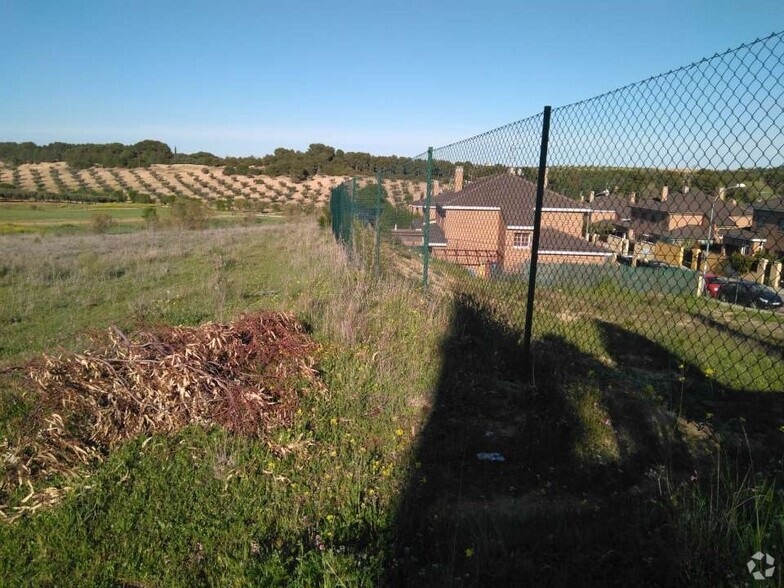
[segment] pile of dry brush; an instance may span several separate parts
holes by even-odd
[[[164,327],[127,336],[115,328],[95,340],[89,352],[44,358],[29,365],[29,377],[36,389],[36,407],[29,425],[17,439],[0,441],[0,518],[12,519],[58,499],[67,488],[67,481],[83,475],[87,467],[103,459],[107,452],[126,440],[142,435],[172,433],[192,424],[219,425],[239,434],[257,436],[290,423],[298,405],[300,390],[322,388],[314,368],[318,347],[292,313],[264,312],[245,316],[229,324],[208,323],[199,327]],[[20,503],[12,507],[2,504],[22,485],[30,490]],[[35,489],[34,484],[56,476],[65,481],[56,488]]]

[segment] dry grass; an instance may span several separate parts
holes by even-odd
[[[108,451],[126,441],[143,435],[175,433],[189,425],[220,425],[237,434],[260,436],[291,422],[303,383],[312,388],[321,389],[314,367],[318,347],[291,313],[264,312],[241,317],[230,324],[208,323],[199,327],[165,327],[128,336],[114,327],[88,352],[46,357],[29,365],[29,377],[37,389],[36,407],[31,425],[14,441],[5,440],[1,458],[0,497],[6,497],[20,487],[29,487],[29,494],[7,514],[0,505],[0,517],[13,519],[59,499],[63,489],[33,487],[56,476],[69,480],[82,475],[84,467],[101,461]]]

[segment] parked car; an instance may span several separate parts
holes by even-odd
[[[723,301],[733,303],[740,304],[744,306],[772,310],[780,308],[783,302],[780,296],[773,290],[757,283],[746,281],[732,281],[720,287],[718,294],[718,298]]]
[[[705,289],[707,294],[714,298],[718,296],[719,291],[722,287],[730,282],[730,279],[722,276],[718,276],[712,273],[707,273],[705,276]]]
[[[639,259],[637,263],[638,267],[647,267],[655,269],[664,268],[669,268],[673,266],[663,261],[654,259]]]

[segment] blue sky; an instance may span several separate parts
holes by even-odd
[[[578,0],[453,2],[289,1],[228,2],[23,0],[0,0],[0,141],[134,142],[148,138],[161,139],[182,152],[205,150],[221,155],[262,155],[279,146],[303,149],[313,142],[381,154],[412,155],[539,112],[544,104],[564,105],[663,72],[784,28],[782,0],[746,1],[583,2]]]

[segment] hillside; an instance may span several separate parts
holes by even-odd
[[[274,208],[289,204],[324,206],[329,201],[330,189],[349,178],[345,176],[334,176],[318,174],[307,180],[295,182],[288,176],[263,176],[225,175],[223,166],[207,166],[191,164],[153,164],[146,168],[129,168],[95,166],[84,169],[74,169],[64,162],[28,163],[14,166],[0,161],[0,183],[21,190],[52,194],[63,194],[79,192],[98,193],[112,193],[116,192],[146,194],[153,200],[179,195],[214,202],[220,200],[247,200]],[[389,200],[394,204],[423,197],[425,182],[393,179],[384,181]],[[370,178],[360,178],[360,186],[368,183]]]

